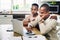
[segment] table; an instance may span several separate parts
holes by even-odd
[[[40,31],[36,28],[32,28],[34,29],[32,31],[37,35],[41,35]],[[23,36],[21,34],[14,32],[14,36],[18,37],[19,36]],[[47,39],[46,38],[46,40],[47,40]]]
[[[39,30],[37,28],[33,28],[33,30],[32,30],[36,35],[40,35],[41,34]],[[14,36],[22,36],[18,33],[14,32]]]

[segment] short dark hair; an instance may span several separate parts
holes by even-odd
[[[39,5],[37,3],[33,3],[32,6],[37,6],[38,9]]]
[[[48,9],[50,9],[48,4],[43,4],[39,7],[42,8],[40,7],[45,7],[47,12],[50,10]]]

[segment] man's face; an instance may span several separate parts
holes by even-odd
[[[37,6],[32,6],[31,10],[32,14],[36,14],[38,10]]]
[[[41,16],[45,16],[48,12],[46,12],[46,8],[45,7],[41,7],[39,11]]]

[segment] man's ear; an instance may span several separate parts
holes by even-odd
[[[54,19],[57,20],[57,16],[51,16],[50,19]]]

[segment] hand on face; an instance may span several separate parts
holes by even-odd
[[[39,23],[43,23],[45,19],[46,20],[49,16],[49,14],[44,14],[39,16],[41,16],[41,19]]]
[[[42,19],[46,20],[49,16],[49,14],[44,14],[40,15]]]

